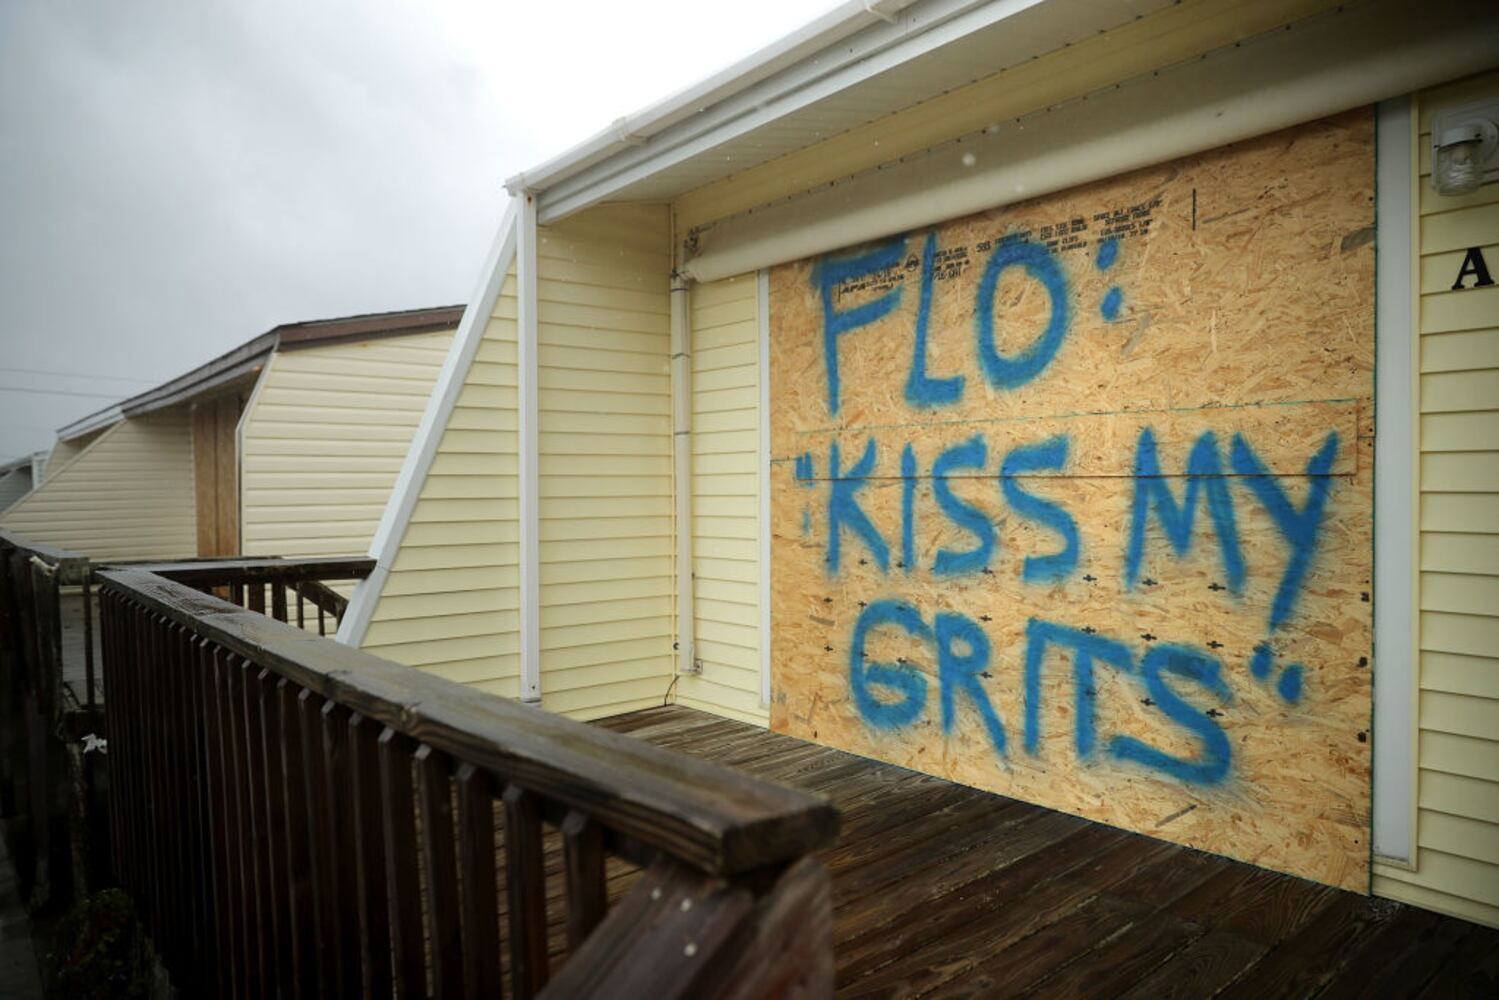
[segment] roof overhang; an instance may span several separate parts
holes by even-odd
[[[549,223],[604,200],[661,201],[769,160],[1159,10],[1173,5],[1174,0],[874,0],[845,3],[797,32],[677,95],[623,119],[566,153],[506,181],[511,194],[536,197],[539,222]]]
[[[58,438],[66,442],[111,425],[121,419],[147,414],[227,387],[259,372],[274,351],[450,329],[456,327],[464,312],[464,306],[447,306],[282,324],[188,372],[157,387],[100,410],[58,429]]]

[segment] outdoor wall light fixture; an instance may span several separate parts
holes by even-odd
[[[1444,196],[1467,194],[1477,190],[1484,183],[1499,181],[1499,103],[1499,99],[1491,99],[1442,110],[1433,117],[1431,130],[1432,142],[1432,184],[1435,191]]]

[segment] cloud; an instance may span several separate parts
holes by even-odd
[[[163,381],[281,322],[464,301],[470,291],[504,201],[502,178],[564,149],[625,113],[683,86],[781,34],[807,16],[806,7],[783,0],[740,8],[650,2],[594,5],[482,3],[477,0],[266,0],[237,4],[135,0],[129,3],[18,2],[0,4],[0,366]],[[108,399],[0,392],[0,459],[50,443],[49,429],[106,405]],[[106,394],[150,385],[0,371],[0,385]]]

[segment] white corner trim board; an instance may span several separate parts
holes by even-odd
[[[517,419],[519,546],[519,611],[520,699],[531,704],[541,701],[539,599],[539,456],[538,323],[538,244],[536,195],[524,191],[519,199],[516,250],[517,298]]]
[[[517,203],[512,199],[501,219],[497,235],[486,259],[478,286],[464,312],[370,546],[369,554],[377,563],[370,576],[357,585],[335,639],[356,648],[361,645],[442,438],[484,334],[516,251]]]
[[[1415,194],[1412,190],[1412,101],[1406,96],[1381,103],[1377,108],[1376,187],[1375,557],[1374,561],[1373,850],[1378,861],[1414,863],[1417,675],[1415,568],[1416,533],[1415,384],[1419,371],[1414,334],[1412,241]]]
[[[761,697],[762,706],[769,707],[771,700],[771,562],[772,556],[771,535],[770,358],[770,309],[769,270],[763,268],[757,272],[757,322],[759,407],[758,418],[759,491],[758,500],[759,575],[759,629]]]

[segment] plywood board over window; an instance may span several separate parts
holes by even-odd
[[[771,282],[774,729],[1337,886],[1368,888],[1372,569],[1373,115],[1367,108],[1150,169],[773,271]]]

